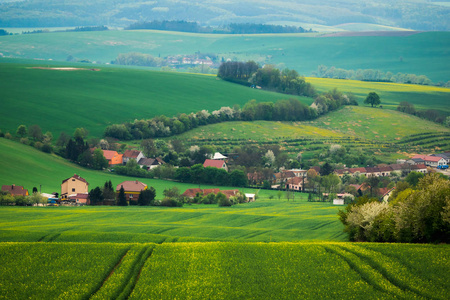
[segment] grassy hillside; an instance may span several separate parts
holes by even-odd
[[[32,64],[14,60],[7,60],[0,64],[0,88],[2,92],[2,100],[0,104],[0,129],[4,132],[8,131],[14,134],[18,126],[22,124],[29,126],[37,123],[45,131],[51,131],[56,138],[63,130],[71,135],[77,126],[87,128],[92,136],[102,137],[106,125],[161,115],[172,116],[182,112],[188,113],[206,109],[211,111],[224,106],[242,105],[253,98],[259,101],[275,101],[288,98],[296,98],[308,104],[312,102],[312,98],[296,97],[253,89],[222,81],[213,76],[208,76],[152,71],[140,68],[117,68],[109,66],[95,66],[99,71],[85,70],[93,66],[83,64],[61,64],[53,62],[46,63],[36,62]],[[362,101],[369,92],[374,91],[380,94],[383,106],[394,109],[402,101],[408,101],[415,104],[417,108],[424,109],[433,108],[449,114],[450,89],[422,86],[382,83],[375,83],[346,80],[307,78],[321,93],[336,87],[341,91],[352,92]],[[84,70],[69,71],[38,68],[45,68],[70,67],[80,68]]]
[[[39,58],[65,61],[69,55],[82,59],[86,58],[95,61],[108,62],[115,59],[119,53],[140,52],[162,57],[180,54],[193,54],[197,52],[218,54],[219,58],[244,60],[253,59],[263,64],[268,63],[276,64],[283,63],[289,68],[297,70],[300,74],[309,75],[321,64],[346,69],[378,69],[385,71],[408,73],[427,76],[434,82],[449,80],[450,56],[447,50],[450,46],[449,32],[430,32],[398,37],[381,36],[341,37],[318,37],[314,34],[282,34],[244,35],[217,35],[154,31],[110,31],[106,32],[84,32],[17,35],[0,37],[0,51],[3,55],[24,58]]]
[[[441,245],[311,243],[189,243],[141,244],[41,243],[0,243],[1,252],[0,293],[7,298],[15,299],[32,298],[58,299],[65,298],[88,299],[115,299],[119,298],[140,299],[269,299],[345,299],[349,298],[364,299],[419,298],[446,299],[450,284],[447,276],[449,268],[449,246]]]
[[[200,144],[214,145],[224,148],[242,145],[242,143],[258,145],[271,144],[278,144],[286,151],[295,154],[300,151],[305,152],[309,156],[313,153],[319,153],[329,148],[331,144],[338,144],[353,148],[362,148],[370,150],[378,155],[384,155],[384,159],[391,161],[398,156],[397,151],[412,153],[425,151],[430,152],[450,149],[450,144],[448,140],[450,136],[450,129],[444,127],[435,123],[391,110],[357,106],[348,106],[319,118],[313,121],[288,123],[260,121],[252,122],[233,122],[209,125],[192,130],[176,137],[188,144]],[[418,142],[408,142],[411,136],[420,135]]]
[[[13,184],[20,185],[31,191],[33,187],[42,187],[42,192],[50,193],[55,192],[61,193],[61,182],[76,173],[86,179],[89,183],[89,189],[104,185],[105,181],[111,180],[114,187],[125,180],[134,180],[135,178],[123,176],[119,176],[108,172],[103,172],[86,169],[71,163],[55,155],[46,154],[35,149],[0,137],[0,185],[8,185]],[[157,199],[161,199],[163,190],[175,186],[183,192],[188,188],[194,188],[199,186],[197,185],[180,183],[154,179],[138,179],[157,190]],[[202,185],[202,189],[210,186]]]
[[[337,87],[341,91],[354,93],[359,99],[360,105],[363,105],[363,101],[369,93],[374,91],[380,95],[382,105],[386,108],[395,109],[401,101],[406,101],[412,103],[418,109],[436,109],[450,116],[450,88],[445,88],[430,86],[426,86],[405,84],[374,82],[367,82],[351,80],[344,80],[308,77],[307,81],[314,85],[318,91],[325,92]]]
[[[125,68],[116,68],[105,66],[99,67],[99,71],[83,70],[67,71],[47,69],[36,69],[36,67],[47,67],[46,63],[30,64],[0,63],[0,87],[2,100],[0,104],[0,129],[4,132],[9,131],[14,134],[20,124],[30,125],[38,124],[44,132],[50,130],[56,138],[62,130],[71,135],[77,126],[89,129],[90,135],[100,137],[108,124],[151,118],[157,115],[173,116],[179,113],[188,113],[206,109],[212,111],[224,106],[242,105],[253,99],[260,101],[274,101],[293,97],[280,94],[257,90],[219,80],[214,76],[204,76],[169,72],[149,71],[145,69]],[[309,104],[312,100],[310,98],[294,97]],[[88,65],[78,63],[77,68],[93,68]],[[59,67],[56,63],[49,67]],[[64,63],[63,67],[73,66]]]

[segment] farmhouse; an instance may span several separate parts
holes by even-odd
[[[206,159],[203,165],[205,168],[208,167],[212,167],[216,168],[223,169],[228,172],[228,168],[225,162],[225,161],[222,160]]]
[[[64,200],[68,200],[70,196],[78,194],[88,193],[88,191],[89,183],[83,178],[78,175],[74,174],[73,176],[62,181],[61,188],[61,199]]]
[[[127,200],[133,201],[137,201],[142,190],[147,190],[147,185],[137,180],[133,181],[125,181],[117,185],[116,190],[117,195],[119,193],[121,188],[123,187]]]
[[[203,197],[213,192],[216,196],[219,192],[224,194],[227,198],[228,199],[233,196],[236,196],[239,192],[239,190],[221,190],[217,188],[213,189],[190,188],[185,191],[181,196],[192,199],[196,197],[198,195]]]
[[[302,177],[296,177],[289,179],[286,184],[289,190],[302,191],[303,189],[303,184],[307,182],[306,178]]]
[[[14,184],[10,185],[3,185],[1,189],[1,191],[10,193],[13,196],[28,196],[29,194],[28,190],[26,188],[25,190],[23,186],[17,186]]]
[[[142,152],[137,150],[126,150],[123,155],[123,164],[126,164],[130,159],[134,159],[137,162],[141,161],[139,160],[145,157],[144,156]]]
[[[103,152],[104,157],[108,160],[108,164],[111,166],[124,164],[123,163],[123,154],[119,154],[117,151],[107,150],[102,150]]]
[[[72,203],[78,205],[85,205],[89,204],[89,197],[88,193],[76,193],[78,194],[69,195],[68,200]]]
[[[141,168],[144,168],[148,170],[151,169],[155,168],[161,165],[165,164],[165,163],[161,158],[157,157],[158,158],[141,158],[138,162]]]
[[[447,162],[448,161],[444,158],[439,156],[423,155],[415,155],[415,156],[411,158],[411,160],[420,159],[422,159],[424,162],[426,166],[435,167],[436,167],[440,165],[445,165]]]

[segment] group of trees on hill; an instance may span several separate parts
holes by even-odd
[[[184,21],[180,20],[176,21],[163,20],[163,21],[154,20],[149,22],[139,22],[132,24],[125,28],[127,30],[150,29],[155,30],[174,31],[198,33],[235,34],[251,34],[274,33],[298,33],[311,32],[312,30],[307,31],[301,27],[293,26],[287,26],[263,24],[245,23],[230,23],[230,24],[218,27],[202,26],[195,22]]]
[[[311,97],[315,96],[316,92],[313,86],[305,81],[304,77],[301,76],[294,70],[285,69],[281,71],[272,65],[266,65],[262,68],[252,61],[247,62],[223,62],[220,66],[218,72],[218,77],[223,79],[229,81],[249,86],[259,86],[265,89],[281,93]]]
[[[122,140],[143,139],[159,137],[166,137],[182,133],[200,126],[222,122],[231,121],[252,121],[256,120],[277,121],[302,121],[314,119],[320,115],[339,108],[343,105],[357,105],[355,97],[350,94],[344,94],[335,89],[317,97],[311,107],[308,106],[296,99],[281,100],[274,103],[270,102],[256,102],[256,100],[252,100],[245,104],[242,110],[239,106],[229,107],[224,107],[211,113],[206,110],[202,110],[196,113],[187,114],[183,113],[171,118],[161,115],[148,120],[136,120],[132,123],[114,124],[107,127],[104,134],[106,137],[110,137]]]
[[[333,66],[329,68],[324,65],[320,65],[317,71],[312,73],[315,76],[321,78],[346,79],[364,81],[385,82],[390,82],[407,84],[428,85],[433,85],[433,83],[427,76],[423,75],[419,75],[403,73],[399,73],[395,74],[391,72],[384,72],[380,70],[372,69],[368,69],[348,70],[340,68],[337,68]],[[450,86],[450,81],[446,83],[442,82],[435,84],[441,86]]]
[[[345,226],[345,230],[349,235],[351,241],[387,242],[446,243],[450,242],[450,181],[436,174],[430,174],[418,180],[416,183],[398,182],[396,191],[391,197],[388,204],[377,200],[366,197],[361,198],[356,202],[347,206],[345,210],[339,212],[340,218]]]

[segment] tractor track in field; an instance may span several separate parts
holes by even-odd
[[[402,299],[408,299],[412,296],[429,298],[414,290],[397,280],[392,280],[392,277],[387,274],[384,269],[370,261],[369,261],[363,256],[348,249],[348,248],[336,245],[337,250],[329,246],[324,246],[326,251],[334,254],[338,256],[347,263],[352,270],[359,274],[361,278],[375,289],[388,295],[394,295]],[[351,256],[355,256],[352,259]],[[349,254],[348,256],[344,254]]]

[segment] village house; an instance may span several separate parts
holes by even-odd
[[[87,194],[88,192],[89,183],[83,178],[78,175],[74,174],[73,176],[62,181],[61,188],[61,200],[69,200],[69,196],[75,196],[78,194]]]
[[[123,187],[126,197],[127,200],[132,201],[137,201],[142,190],[147,190],[147,185],[137,180],[134,181],[125,181],[117,185],[116,189],[116,193],[119,194],[121,188]]]
[[[303,177],[293,177],[295,178],[290,178],[286,183],[287,188],[291,190],[298,191],[302,191],[303,189],[303,185],[307,183],[307,179]]]
[[[435,156],[443,158],[445,160],[445,164],[448,165],[450,164],[450,152],[444,152],[446,153],[433,154],[430,156]]]
[[[134,159],[137,163],[138,161],[139,163],[140,159],[145,158],[145,157],[141,151],[135,150],[126,150],[123,155],[123,164],[125,165],[130,159]]]
[[[78,194],[70,195],[69,195],[68,199],[72,204],[79,205],[89,205],[89,194],[87,193],[76,193]]]
[[[228,168],[225,162],[225,161],[222,160],[206,159],[203,165],[205,168],[208,167],[212,167],[216,168],[223,169],[228,172]]]
[[[156,158],[141,158],[138,162],[141,168],[144,168],[148,170],[158,167],[166,163],[160,158],[158,157]]]
[[[423,160],[425,165],[428,166],[433,167],[437,167],[441,165],[446,165],[447,163],[446,159],[442,157],[438,156],[424,155],[415,155],[415,156],[411,158],[411,160],[420,159],[422,159]]]
[[[211,189],[190,188],[185,191],[181,196],[184,197],[191,199],[195,198],[195,197],[199,196],[203,197],[208,195],[209,194],[214,193],[216,196],[219,192],[225,195],[227,199],[228,199],[235,196],[239,193],[239,190],[235,189],[236,190],[221,190],[217,188]]]
[[[26,188],[25,190],[23,186],[17,186],[14,184],[10,185],[3,185],[1,189],[2,192],[7,192],[11,194],[13,196],[28,196],[29,194],[28,190]]]
[[[119,154],[117,151],[107,150],[102,150],[104,156],[108,161],[109,166],[120,165],[124,164],[123,163],[123,154]]]

